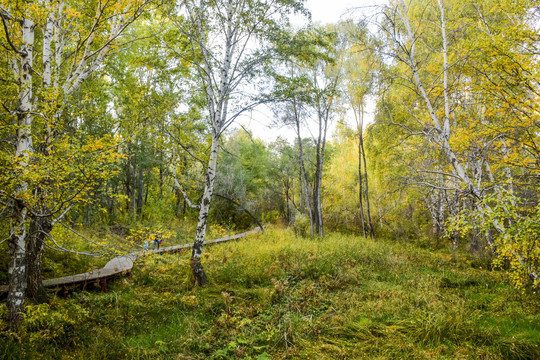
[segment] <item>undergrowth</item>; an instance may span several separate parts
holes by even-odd
[[[210,283],[205,288],[193,288],[189,265],[190,252],[141,258],[129,278],[118,279],[110,285],[107,293],[73,290],[66,299],[52,297],[51,304],[28,307],[22,332],[18,334],[1,333],[0,358],[11,359],[256,359],[540,359],[540,304],[537,294],[520,294],[509,285],[504,273],[478,267],[468,256],[441,251],[434,252],[412,245],[383,240],[373,241],[354,236],[333,234],[323,239],[301,238],[284,229],[268,229],[265,233],[237,241],[206,247],[203,260]]]

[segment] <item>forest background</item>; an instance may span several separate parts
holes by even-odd
[[[300,237],[325,238],[327,231],[354,233],[373,239],[387,238],[455,251],[464,250],[504,271],[518,292],[536,293],[540,284],[538,174],[540,154],[538,143],[538,3],[534,1],[393,1],[385,5],[355,9],[348,20],[324,26],[309,23],[309,12],[300,1],[158,1],[152,0],[88,1],[1,1],[0,6],[2,55],[0,59],[0,238],[2,249],[0,283],[9,284],[6,315],[11,330],[19,330],[26,302],[48,302],[41,278],[57,275],[69,261],[90,265],[80,257],[112,255],[123,246],[138,246],[158,230],[170,244],[194,241],[190,262],[194,284],[205,285],[208,281],[202,264],[203,240],[210,234],[241,231],[261,223],[291,226]],[[293,139],[263,142],[243,126],[233,127],[238,117],[259,117],[258,106],[265,106],[272,114],[273,125],[294,133]],[[375,121],[365,126],[367,99],[376,100]],[[288,17],[306,17],[306,26],[291,25]]]

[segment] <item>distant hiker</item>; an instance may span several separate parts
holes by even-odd
[[[148,250],[149,244],[148,240],[145,240],[143,244],[143,249],[146,253]]]
[[[156,231],[155,231],[153,235],[154,237],[154,242],[153,249],[156,249],[157,246],[158,251],[162,242],[162,235],[160,231],[158,230]]]

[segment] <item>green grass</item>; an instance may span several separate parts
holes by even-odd
[[[16,335],[3,333],[0,342],[0,358],[103,359],[444,359],[540,359],[540,303],[537,295],[520,293],[511,287],[502,272],[495,272],[475,266],[469,256],[441,251],[434,252],[412,245],[383,240],[371,241],[358,237],[333,234],[324,239],[298,239],[287,230],[269,229],[263,234],[234,242],[211,246],[205,249],[203,261],[210,283],[204,288],[193,288],[189,270],[189,253],[146,257],[135,266],[132,278],[118,279],[110,284],[108,293],[74,291],[66,300],[55,298],[50,305],[29,306],[23,333]]]

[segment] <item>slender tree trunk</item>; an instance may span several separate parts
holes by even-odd
[[[181,200],[185,202],[185,201],[182,196],[182,199],[181,196],[180,190],[178,190],[175,186],[174,191],[176,198],[175,211],[175,215],[177,216],[179,215],[180,205]],[[184,213],[183,215],[185,215]]]
[[[8,314],[8,320],[10,327],[13,331],[17,331],[20,324],[23,318],[24,302],[24,296],[26,289],[26,242],[27,234],[26,230],[27,224],[27,209],[21,202],[15,201],[13,221],[18,225],[18,229],[13,229],[14,233],[8,241],[9,251],[9,259],[8,269],[9,285],[7,302]]]
[[[135,178],[137,196],[136,197],[136,205],[135,203],[136,209],[136,213],[139,217],[142,213],[143,202],[144,196],[144,171],[143,167],[139,164],[138,173]]]
[[[363,136],[360,136],[360,145],[362,152],[362,158],[364,166],[365,191],[364,195],[365,197],[366,203],[367,219],[367,223],[371,239],[375,238],[374,228],[371,221],[371,214],[370,207],[369,194],[368,177],[366,161],[365,152],[363,144]]]
[[[291,214],[290,199],[289,194],[290,186],[289,179],[287,176],[287,179],[285,183],[285,198],[287,202],[287,227],[291,222]]]
[[[130,168],[132,183],[130,184],[132,189],[131,194],[131,200],[130,205],[132,217],[132,221],[136,221],[136,210],[137,188],[137,181],[136,164],[132,161]]]
[[[203,196],[200,205],[195,241],[192,249],[191,266],[192,272],[196,285],[202,286],[207,283],[207,278],[201,263],[201,259],[203,244],[206,232],[207,221],[213,190],[215,177],[216,173],[219,143],[219,135],[213,135],[206,177],[205,186]]]
[[[362,228],[363,236],[366,237],[366,230],[364,213],[363,204],[363,183],[362,160],[362,154],[363,150],[362,143],[362,131],[360,127],[358,128],[359,136],[358,134],[359,139],[358,148],[358,165],[359,187],[359,204],[360,216]]]
[[[316,143],[316,155],[315,168],[312,205],[313,223],[314,233],[321,234],[321,224],[322,220],[320,217],[320,191],[321,187],[322,165],[321,149],[322,145],[322,134],[323,118],[321,115],[320,103],[318,106],[317,110],[318,116],[318,135]]]
[[[300,164],[302,160],[300,160],[300,154],[299,157],[299,161],[298,159],[299,167],[298,176],[299,196],[299,209],[300,213],[303,213],[304,212],[304,208],[303,193],[303,177],[302,168],[300,165]]]
[[[324,156],[328,119],[328,113],[329,109],[325,108],[321,113],[321,109],[319,109],[319,134],[316,149],[316,163],[315,182],[313,194],[313,206],[315,230],[321,238],[324,235],[322,212],[321,190],[322,186],[322,180],[324,161]]]
[[[38,217],[34,216],[31,220],[29,237],[27,247],[27,288],[26,293],[28,298],[37,304],[49,302],[42,281],[42,267],[44,247],[44,238],[52,229],[50,217]],[[53,57],[51,44],[53,39],[54,21],[54,12],[50,11],[48,15],[43,35],[42,54],[43,52],[43,88],[47,91],[51,91],[52,81],[52,57]],[[42,205],[33,207],[37,209],[41,208],[42,213],[48,213],[49,209],[45,200],[46,196],[45,190],[38,188],[35,195],[36,201]],[[43,156],[49,156],[51,149],[51,143],[53,135],[53,130],[50,124],[46,122],[45,145],[43,152]],[[48,0],[49,7],[52,1]],[[46,99],[46,103],[52,103]]]
[[[23,318],[24,302],[24,296],[26,289],[26,251],[28,211],[24,202],[20,199],[28,190],[28,185],[22,181],[16,190],[13,202],[12,223],[10,231],[11,235],[8,241],[10,259],[8,266],[9,287],[7,301],[9,327],[16,332]],[[32,120],[32,69],[34,38],[34,22],[24,18],[21,23],[22,35],[20,74],[20,84],[19,103],[17,109],[17,140],[15,156],[20,160],[19,166],[23,172],[28,165],[30,154],[33,150],[31,132]]]
[[[322,171],[321,167],[320,144],[320,137],[316,145],[316,160],[315,167],[314,182],[312,198],[312,208],[311,210],[313,214],[313,227],[314,232],[320,235],[321,231],[321,220],[319,216],[320,214],[319,210],[320,206],[320,176]]]
[[[304,162],[303,147],[301,138],[300,133],[300,122],[296,114],[295,114],[296,118],[296,125],[297,137],[299,149],[299,155],[300,177],[301,177],[300,181],[303,182],[303,185],[305,193],[304,198],[305,196],[305,203],[306,203],[310,218],[310,233],[313,238],[314,232],[314,223],[312,208],[309,199],[309,192],[307,179],[307,175],[305,169]],[[296,105],[295,107],[295,113],[296,113]]]
[[[161,165],[160,164],[159,171],[159,186],[158,199],[162,199],[163,195],[163,187],[164,183],[163,176],[163,170]]]
[[[35,303],[39,304],[48,302],[47,294],[43,285],[42,276],[42,268],[44,251],[45,239],[46,234],[49,234],[52,229],[51,221],[50,217],[34,217],[31,222],[30,227],[30,231],[28,239],[27,254],[27,289],[26,291],[27,297]]]

